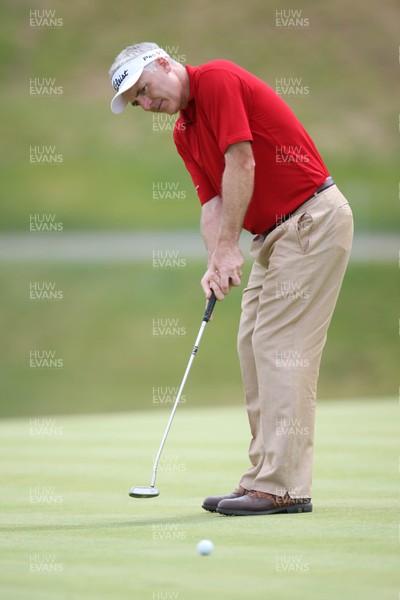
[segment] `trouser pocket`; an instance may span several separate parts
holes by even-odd
[[[307,253],[310,247],[311,243],[311,239],[312,227],[314,222],[312,217],[310,213],[306,212],[299,216],[296,223],[296,233],[299,244],[301,249],[303,253]]]

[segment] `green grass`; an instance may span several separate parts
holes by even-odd
[[[157,481],[160,497],[147,500],[134,500],[127,497],[131,485],[149,485],[153,458],[166,423],[166,413],[157,408],[144,412],[118,414],[54,417],[55,435],[31,434],[29,418],[8,420],[0,424],[1,479],[8,482],[0,516],[2,535],[0,589],[2,597],[12,600],[104,599],[133,597],[142,599],[167,598],[199,600],[205,597],[234,600],[252,596],[325,600],[352,598],[391,600],[398,592],[397,566],[398,528],[395,515],[397,508],[396,399],[376,398],[372,401],[323,402],[318,406],[313,497],[314,511],[310,514],[230,518],[204,512],[200,507],[203,496],[232,490],[247,463],[248,430],[243,408],[179,408],[163,455]],[[196,543],[206,537],[216,544],[212,556],[197,556]],[[36,555],[40,563],[41,572],[29,572]],[[57,573],[44,572],[51,560],[61,571]],[[292,565],[285,572],[282,565]]]
[[[186,267],[174,270],[153,269],[150,263],[78,265],[74,264],[2,265],[0,284],[3,306],[0,318],[4,354],[0,364],[1,416],[128,410],[150,407],[154,401],[154,388],[178,387],[199,328],[204,308],[203,295],[199,284],[204,268],[203,263],[188,261]],[[320,372],[319,398],[389,395],[396,393],[398,368],[397,353],[397,277],[395,265],[352,264],[348,270],[329,333]],[[236,348],[236,335],[240,310],[240,290],[236,289],[215,309],[215,317],[206,330],[196,362],[192,370],[185,393],[190,406],[238,403],[243,396]],[[63,294],[63,300],[38,302],[29,299],[30,282],[50,282]],[[61,369],[38,369],[30,367],[30,351],[54,351],[63,364]],[[178,319],[174,336],[153,336],[153,319]],[[249,268],[248,262],[243,276],[246,282]]]

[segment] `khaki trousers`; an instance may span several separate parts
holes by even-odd
[[[255,236],[251,250],[254,262],[248,284],[243,293],[242,312],[238,336],[238,349],[245,394],[245,401],[252,437],[249,450],[251,466],[244,474],[240,482],[243,487],[282,496],[287,492],[294,498],[311,497],[314,430],[317,383],[322,352],[326,341],[327,333],[349,258],[353,234],[352,212],[346,199],[335,185],[304,203],[290,217],[266,236]]]

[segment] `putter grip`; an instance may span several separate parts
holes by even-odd
[[[207,322],[210,320],[214,307],[216,303],[216,297],[214,292],[213,290],[210,298],[209,298],[206,309],[204,314],[203,321]]]

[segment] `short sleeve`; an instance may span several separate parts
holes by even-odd
[[[245,81],[236,74],[222,68],[215,68],[206,71],[200,75],[198,82],[197,99],[197,108],[203,112],[204,117],[208,122],[210,127],[214,133],[219,149],[223,155],[226,151],[229,145],[245,141],[253,141],[249,120],[249,105],[251,101],[251,94]]]

